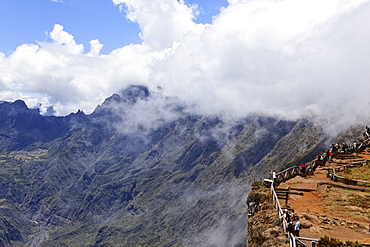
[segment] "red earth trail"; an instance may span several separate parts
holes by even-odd
[[[327,169],[330,168],[341,166],[345,163],[349,164],[360,161],[365,161],[370,159],[370,149],[367,148],[359,154],[339,155],[334,158],[332,162],[316,169],[314,175],[304,177],[298,176],[280,184],[277,188],[289,188],[293,192],[300,192],[295,194],[289,194],[288,206],[294,209],[300,220],[303,227],[299,236],[315,239],[319,239],[325,235],[334,238],[344,241],[357,241],[364,244],[370,244],[370,187],[354,186],[334,182],[327,177]],[[285,205],[286,201],[280,200],[281,205]]]

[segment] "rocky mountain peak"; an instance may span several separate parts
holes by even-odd
[[[13,102],[2,102],[0,105],[0,112],[3,114],[0,114],[4,117],[5,114],[8,113],[18,114],[22,113],[22,114],[26,112],[31,113],[38,115],[39,115],[39,110],[37,109],[29,109],[23,100],[17,100]]]
[[[97,106],[92,115],[97,117],[100,116],[104,116],[114,118],[117,114],[124,115],[126,109],[137,103],[137,101],[146,99],[151,94],[146,86],[134,85],[130,85],[127,89],[121,90],[118,94],[114,94],[105,100],[101,105]]]
[[[136,85],[132,85],[127,88],[121,91],[121,96],[123,100],[123,101],[127,102],[136,103],[137,100],[142,100],[146,98],[151,94],[146,86]]]
[[[25,108],[29,109],[28,108],[26,105],[24,101],[20,100],[17,100],[12,103],[9,103],[15,107],[17,107],[19,109],[27,109]]]

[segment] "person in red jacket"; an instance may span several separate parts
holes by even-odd
[[[300,166],[300,172],[302,176],[306,176],[306,164],[302,164],[304,163],[300,164],[299,168]]]

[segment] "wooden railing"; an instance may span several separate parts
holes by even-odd
[[[273,202],[278,213],[279,219],[282,219],[282,222],[281,222],[283,230],[285,235],[287,235],[289,240],[290,244],[291,247],[296,247],[295,240],[295,238],[291,233],[287,232],[287,223],[286,219],[282,217],[283,215],[283,211],[282,209],[277,195],[275,189],[274,181],[266,179],[265,178],[265,182],[269,182],[271,183],[270,187],[273,200]]]
[[[309,247],[304,243],[303,244],[302,240],[305,241],[310,242],[312,247],[314,247],[318,246],[318,241],[319,241],[318,239],[314,239],[301,237],[296,237],[297,242],[302,245],[305,246]]]
[[[298,166],[294,166],[286,169],[276,174],[276,180],[277,184],[281,184],[279,183],[284,182],[292,178],[293,178],[299,174],[300,170]]]
[[[369,184],[370,186],[370,181],[367,181],[352,179],[336,175],[336,171],[339,171],[347,169],[361,166],[368,165],[370,164],[370,160],[366,160],[366,164],[365,162],[357,162],[345,165],[331,169],[332,171],[332,173],[329,172],[329,175],[333,181],[339,181],[346,184],[355,185],[361,185],[367,187]]]
[[[266,179],[263,181],[270,183],[272,198],[273,198],[273,202],[278,213],[279,219],[282,219],[281,223],[284,233],[288,238],[290,245],[290,247],[295,247],[300,246],[309,247],[300,240],[303,240],[311,242],[311,246],[313,247],[317,246],[318,241],[317,239],[313,239],[298,237],[296,237],[291,233],[287,231],[287,223],[286,219],[282,217],[283,215],[283,211],[280,204],[275,188],[274,183],[272,180]],[[288,172],[292,169],[287,169],[284,171]],[[291,173],[289,174],[293,174],[295,173]]]
[[[358,148],[359,152],[360,151],[369,146],[370,144],[370,138],[363,140],[360,144]]]
[[[301,241],[306,241],[310,242],[312,247],[318,246],[318,239],[313,239],[301,237],[296,237],[291,233],[287,231],[287,222],[283,217],[283,211],[280,204],[275,188],[277,186],[282,182],[284,182],[300,174],[300,166],[295,166],[286,169],[276,174],[276,183],[272,180],[268,179],[264,179],[265,183],[270,183],[271,191],[272,196],[275,207],[278,213],[279,219],[283,219],[281,224],[283,228],[284,234],[286,234],[288,238],[291,247],[297,247],[299,246],[310,247]],[[370,145],[370,137],[362,142],[358,148],[359,151]],[[333,177],[338,178],[342,178],[342,177],[335,175],[335,169],[339,169],[343,167],[352,167],[358,164],[363,163],[359,162],[351,164],[342,166],[338,168],[333,169]],[[312,167],[312,171],[316,171],[317,165],[316,160],[311,161]],[[369,183],[370,185],[370,182],[358,180],[353,180],[355,181]],[[370,164],[370,160],[366,160],[366,164]],[[369,246],[368,244],[363,246]]]

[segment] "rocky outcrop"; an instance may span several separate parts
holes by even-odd
[[[287,238],[285,235],[281,226],[281,219],[279,219],[276,209],[272,200],[271,192],[270,188],[263,185],[257,182],[254,185],[247,199],[248,211],[250,217],[248,220],[248,226],[247,230],[248,240],[247,247],[279,246],[284,247],[284,246],[289,247],[290,246]]]

